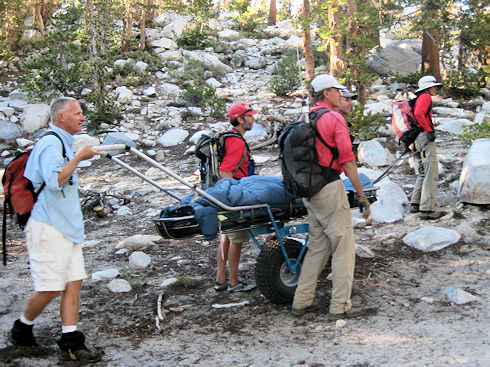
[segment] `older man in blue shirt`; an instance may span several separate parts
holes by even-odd
[[[81,245],[84,240],[84,227],[81,206],[78,191],[78,176],[76,169],[81,161],[92,157],[98,153],[87,144],[74,154],[74,135],[82,130],[82,125],[86,120],[79,104],[75,99],[64,97],[53,101],[51,105],[51,129],[58,136],[46,135],[36,143],[27,163],[24,175],[32,182],[36,191],[45,183],[32,210],[31,215],[26,227],[26,235],[31,272],[35,292],[31,296],[20,318],[15,321],[8,339],[24,354],[38,355],[44,352],[36,342],[32,332],[33,321],[54,298],[61,294],[60,311],[62,326],[61,339],[57,342],[60,347],[62,359],[90,362],[100,360],[100,354],[91,352],[86,348],[84,335],[77,328],[79,309],[79,297],[83,279],[87,278]],[[65,158],[62,143],[66,154]]]

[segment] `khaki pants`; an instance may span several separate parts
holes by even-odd
[[[419,205],[419,211],[434,211],[436,200],[436,192],[438,177],[438,160],[435,146],[435,142],[431,142],[427,140],[427,134],[423,132],[420,133],[415,142],[415,147],[417,151],[415,155],[415,160],[417,164],[418,175],[416,180],[415,185],[411,198],[411,205]]]
[[[330,303],[330,313],[343,313],[351,308],[351,293],[354,273],[355,255],[354,235],[352,225],[350,207],[344,185],[340,179],[328,184],[318,193],[309,200],[304,200],[309,216],[309,235],[308,250],[305,256],[293,303],[293,308],[301,309],[310,306],[314,300],[316,286],[319,275],[324,268],[328,259],[332,255],[332,293]]]

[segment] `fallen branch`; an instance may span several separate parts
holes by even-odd
[[[163,321],[164,319],[163,315],[161,311],[162,300],[163,298],[164,292],[161,292],[158,297],[157,302],[157,311],[158,319]]]

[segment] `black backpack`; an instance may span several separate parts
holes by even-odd
[[[333,181],[339,177],[338,171],[331,169],[332,162],[338,157],[338,150],[328,145],[316,130],[316,122],[322,115],[330,111],[327,109],[322,109],[308,113],[309,122],[305,122],[302,115],[299,121],[288,125],[278,138],[280,150],[281,167],[285,189],[298,197],[304,197],[309,198],[316,194],[328,183]],[[328,168],[318,164],[318,157],[315,145],[316,137],[331,151],[333,157]]]
[[[5,197],[4,202],[2,236],[3,265],[6,265],[6,224],[7,212],[16,215],[17,222],[22,229],[25,226],[30,216],[33,207],[39,195],[45,186],[44,181],[39,189],[35,192],[32,182],[24,176],[25,167],[32,149],[28,149],[18,154],[6,167],[2,180]],[[67,159],[65,147],[59,135],[53,131],[47,131],[41,138],[48,135],[56,136],[60,140],[62,147],[62,156]]]
[[[200,159],[199,168],[200,172],[201,184],[202,189],[204,190],[215,185],[221,178],[219,175],[219,171],[222,159],[225,155],[225,142],[228,137],[238,137],[244,141],[246,148],[242,157],[232,173],[234,175],[239,170],[243,170],[239,168],[248,155],[249,159],[249,172],[242,172],[246,175],[253,175],[254,163],[251,157],[250,150],[244,138],[239,133],[231,131],[224,131],[219,133],[215,133],[203,134],[196,145],[195,155]]]

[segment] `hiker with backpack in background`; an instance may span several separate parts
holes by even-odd
[[[252,129],[254,120],[254,115],[260,112],[251,108],[248,104],[238,103],[230,107],[228,111],[230,122],[233,127],[230,131],[239,134],[239,136],[228,136],[225,141],[224,146],[224,155],[220,163],[219,170],[219,174],[221,178],[229,178],[240,179],[254,174],[254,163],[249,148],[243,136],[245,132]],[[226,289],[230,292],[238,292],[249,291],[256,287],[253,285],[248,285],[238,279],[238,269],[240,260],[242,244],[250,239],[248,235],[245,231],[238,231],[227,234],[223,234],[217,252],[217,275],[215,285],[215,291],[221,291]],[[226,280],[226,266],[227,262],[229,269],[229,281]]]
[[[45,352],[36,341],[33,334],[33,324],[35,319],[54,298],[61,294],[60,313],[62,324],[62,336],[57,342],[61,350],[60,359],[69,361],[94,362],[101,359],[100,354],[89,351],[85,345],[85,338],[82,332],[77,330],[80,291],[83,279],[87,278],[81,244],[84,240],[84,228],[81,205],[78,190],[78,176],[76,170],[79,163],[83,160],[91,158],[98,153],[88,145],[84,146],[74,155],[74,135],[82,130],[82,125],[86,120],[79,104],[74,98],[62,97],[53,101],[50,108],[51,118],[51,130],[55,134],[44,135],[35,145],[26,164],[24,176],[30,180],[37,192],[42,188],[32,209],[26,228],[26,236],[31,274],[34,286],[34,291],[19,319],[15,321],[9,335],[9,339],[22,354],[42,356]]]
[[[417,124],[422,130],[417,136],[414,142],[415,154],[415,158],[418,174],[412,194],[411,199],[410,213],[421,212],[421,219],[429,220],[441,217],[442,213],[435,212],[436,194],[436,190],[438,178],[438,162],[435,144],[436,139],[432,117],[432,96],[435,96],[437,91],[442,85],[432,76],[423,76],[418,82],[418,89],[415,93],[417,96],[413,106],[413,114]]]
[[[339,176],[342,171],[346,173],[359,196],[359,201],[364,208],[363,217],[368,220],[370,213],[370,204],[363,191],[358,174],[347,124],[342,115],[331,110],[339,106],[340,90],[345,89],[332,75],[320,74],[312,80],[314,106],[309,114],[328,109],[316,122],[316,135],[315,146],[318,157],[318,164],[323,168],[322,172],[326,183],[319,191],[304,199],[309,218],[309,235],[308,248],[302,266],[297,288],[295,292],[291,313],[296,316],[304,315],[313,302],[318,278],[331,255],[332,283],[332,290],[328,320],[335,320],[363,316],[369,311],[352,307],[350,299],[354,274],[355,256],[355,245],[350,206],[344,184]]]

